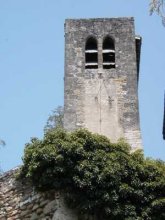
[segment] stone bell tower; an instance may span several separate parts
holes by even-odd
[[[64,120],[64,128],[71,131],[77,128],[86,128],[92,132],[102,134],[108,137],[113,141],[116,141],[122,137],[126,139],[133,149],[138,148],[142,148],[142,145],[139,122],[138,97],[138,82],[140,58],[141,38],[136,36],[134,30],[134,18],[100,18],[96,19],[68,19],[65,23],[65,65]]]

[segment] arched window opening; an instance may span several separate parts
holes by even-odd
[[[114,40],[112,38],[108,37],[106,37],[103,42],[103,67],[104,69],[108,69],[115,68],[115,47]]]
[[[98,53],[97,42],[95,38],[91,37],[87,40],[85,50],[85,68],[88,69],[97,69],[98,67]]]

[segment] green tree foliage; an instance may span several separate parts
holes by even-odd
[[[56,129],[45,134],[43,141],[33,137],[30,143],[26,145],[23,161],[23,165],[20,173],[20,178],[29,178],[37,189],[44,191],[50,189],[60,190],[64,193],[65,198],[69,205],[77,209],[82,213],[95,214],[102,219],[119,220],[125,219],[130,220],[161,220],[165,219],[165,166],[164,162],[150,159],[145,159],[141,151],[130,153],[130,146],[122,140],[116,143],[112,143],[104,136],[93,134],[86,130],[78,130],[71,133],[67,133],[63,130]]]
[[[5,146],[6,144],[4,140],[0,139],[0,146]],[[0,174],[2,174],[2,170],[0,166]]]
[[[45,133],[50,130],[57,128],[63,128],[63,121],[64,115],[64,111],[62,106],[59,106],[53,110],[51,114],[52,115],[49,115],[48,119],[44,128],[44,131]]]
[[[154,12],[158,14],[162,19],[162,22],[164,26],[165,24],[165,1],[163,0],[151,0],[150,5],[150,13],[153,14]]]
[[[0,139],[0,144],[1,146],[5,146],[6,144],[4,140]]]

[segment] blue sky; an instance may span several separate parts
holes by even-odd
[[[29,142],[31,137],[37,137],[41,138],[43,135],[43,128],[49,115],[53,109],[59,105],[63,105],[63,87],[64,65],[64,22],[66,18],[85,18],[134,16],[135,20],[136,33],[142,36],[143,39],[142,48],[139,87],[139,99],[141,126],[143,141],[145,155],[155,158],[159,158],[165,160],[165,143],[162,138],[163,102],[163,98],[165,87],[165,27],[162,26],[160,18],[156,15],[150,16],[148,10],[149,0],[94,0],[34,0],[0,0],[0,100],[1,104],[0,113],[0,138],[6,140],[6,147],[0,149],[0,166],[5,171],[15,167],[22,163],[21,158],[23,154],[25,143]]]

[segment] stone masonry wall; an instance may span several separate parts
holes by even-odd
[[[0,220],[58,220],[82,220],[81,216],[78,216],[77,212],[67,207],[61,194],[57,192],[53,191],[48,191],[44,193],[38,193],[34,191],[33,187],[29,183],[24,181],[22,182],[15,180],[15,176],[18,169],[12,170],[6,173],[0,177]],[[83,220],[88,219],[85,217],[83,217]]]
[[[68,19],[65,23],[65,90],[64,94],[65,98],[64,105],[64,127],[70,131],[79,128],[84,127],[95,133],[103,134],[108,137],[113,141],[116,141],[122,137],[126,139],[133,149],[142,147],[139,120],[138,97],[138,72],[137,68],[139,61],[139,57],[136,56],[140,50],[136,45],[136,39],[134,27],[134,18],[97,18],[95,19]],[[106,36],[110,36],[115,42],[115,46],[116,68],[110,69],[103,69],[103,59],[102,50],[103,41]],[[85,46],[87,39],[91,36],[97,40],[98,50],[98,69],[85,69]]]

